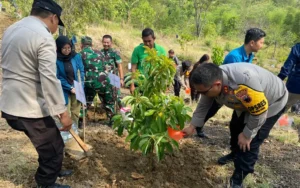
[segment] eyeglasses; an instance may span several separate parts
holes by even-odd
[[[205,95],[213,88],[213,84],[208,90],[199,92],[198,90],[198,93]]]
[[[71,51],[71,48],[69,47],[67,48],[62,48],[63,51]]]

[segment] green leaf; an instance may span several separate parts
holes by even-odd
[[[172,139],[171,138],[171,142],[178,150],[179,146],[179,145],[177,141]]]
[[[173,149],[172,145],[168,142],[166,143],[165,144],[166,148],[168,152],[172,153],[173,151]]]
[[[149,116],[153,115],[156,111],[157,110],[149,110],[145,112],[145,116]]]
[[[136,137],[131,140],[130,149],[135,150],[137,150],[139,147],[140,138],[138,137]]]
[[[121,136],[122,135],[124,130],[124,126],[119,126],[118,129],[118,135]]]
[[[145,144],[145,145],[143,153],[145,155],[147,155],[153,146],[153,143],[150,138]]]
[[[160,160],[160,156],[161,156],[159,148],[159,145],[155,145],[156,155],[158,159],[159,160]]]
[[[116,121],[117,120],[122,119],[122,115],[114,115],[112,119],[112,121]]]
[[[131,96],[127,96],[123,98],[122,101],[124,103],[128,103],[126,102],[134,97]]]
[[[130,135],[128,135],[125,141],[128,142],[132,140],[133,138],[137,136],[137,133],[133,132],[135,133],[133,133]]]
[[[139,143],[139,147],[142,148],[144,144],[148,141],[149,141],[149,138],[145,138],[141,139],[141,141]]]

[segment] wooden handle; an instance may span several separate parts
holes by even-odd
[[[69,131],[70,133],[74,138],[80,146],[85,152],[88,152],[89,150],[87,146],[86,145],[82,140],[73,130],[74,129],[70,129]]]

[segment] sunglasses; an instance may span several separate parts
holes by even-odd
[[[213,88],[213,84],[209,89],[205,91],[200,91],[202,92],[198,91],[198,93],[205,95]]]

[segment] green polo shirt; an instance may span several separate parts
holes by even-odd
[[[146,52],[145,48],[143,43],[136,47],[135,48],[132,54],[131,61],[132,64],[137,64],[137,69],[143,74],[144,74],[143,69],[143,65],[142,67],[143,61],[148,55]],[[167,55],[165,50],[162,46],[155,44],[154,43],[154,47],[157,52],[158,55]]]

